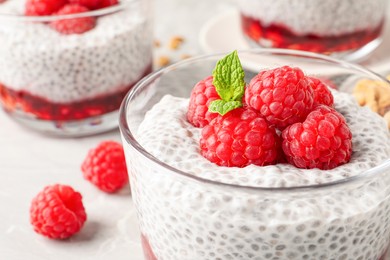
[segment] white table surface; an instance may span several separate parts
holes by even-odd
[[[4,112],[0,109],[0,260],[45,260],[92,259],[139,260],[143,259],[135,213],[132,203],[129,187],[124,188],[119,194],[107,194],[100,191],[82,177],[80,166],[88,150],[97,145],[100,141],[109,139],[120,141],[119,129],[108,133],[87,138],[69,139],[62,139],[43,136],[22,127],[8,117]],[[160,41],[161,46],[155,50],[156,58],[162,55],[167,55],[174,61],[179,60],[182,54],[195,55],[203,53],[197,39],[202,27],[212,16],[232,8],[232,0],[155,0],[155,38]],[[68,240],[62,241],[51,240],[35,233],[29,222],[29,209],[32,198],[47,185],[55,183],[68,184],[81,193],[88,218],[83,228],[79,233]],[[184,37],[185,41],[179,50],[173,51],[167,48],[170,38],[177,35]]]

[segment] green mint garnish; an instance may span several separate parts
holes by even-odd
[[[240,101],[235,101],[215,100],[210,103],[209,108],[208,108],[210,112],[216,112],[222,115],[223,115],[232,110],[242,106],[242,102]]]
[[[213,71],[213,84],[215,87],[217,92],[221,98],[220,100],[216,100],[210,103],[209,110],[211,112],[216,112],[223,115],[230,111],[234,109],[242,106],[242,98],[244,94],[245,83],[244,78],[245,74],[241,64],[236,50],[223,58],[217,62],[216,66]]]

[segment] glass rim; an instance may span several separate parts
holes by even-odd
[[[385,170],[390,169],[390,158],[378,165],[353,176],[338,180],[320,184],[292,186],[290,187],[259,187],[225,183],[208,179],[194,175],[171,166],[163,162],[155,157],[150,153],[139,143],[130,130],[127,118],[127,110],[129,103],[137,92],[144,86],[154,81],[164,74],[177,68],[183,66],[206,59],[214,57],[222,57],[229,53],[220,51],[219,53],[205,54],[190,58],[170,65],[154,72],[146,76],[137,83],[127,94],[123,100],[119,112],[119,128],[124,140],[142,156],[172,173],[202,183],[222,187],[228,187],[236,189],[244,189],[254,191],[278,191],[282,192],[293,191],[304,191],[310,189],[324,189],[358,182],[369,179],[379,174]],[[237,50],[239,55],[240,53],[255,54],[270,54],[304,56],[302,57],[317,59],[339,64],[346,68],[352,69],[366,74],[383,81],[390,83],[386,78],[362,66],[328,56],[311,52],[285,49],[265,48],[254,48],[250,49]]]
[[[63,19],[69,19],[89,17],[95,17],[102,16],[115,13],[125,9],[131,5],[141,0],[126,0],[125,2],[121,2],[118,4],[108,7],[81,13],[61,15],[55,15],[33,16],[28,16],[21,14],[10,14],[0,13],[0,21],[4,20],[14,22],[51,22]]]

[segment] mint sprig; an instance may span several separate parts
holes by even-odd
[[[209,111],[212,112],[216,112],[222,115],[223,115],[232,110],[242,106],[242,102],[240,101],[235,101],[215,100],[211,102],[209,106]]]
[[[245,83],[244,78],[245,74],[238,56],[237,51],[234,51],[223,58],[217,62],[216,66],[213,71],[213,84],[215,87],[217,92],[222,99],[212,101],[209,106],[209,112],[216,112],[223,115],[232,110],[242,106],[242,98],[244,94]]]

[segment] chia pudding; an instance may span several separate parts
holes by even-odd
[[[121,102],[128,90],[140,79],[152,70],[152,50],[151,45],[152,39],[151,26],[147,11],[147,1],[139,1],[123,0],[119,5],[95,11],[91,16],[96,17],[96,24],[94,28],[81,34],[61,34],[49,26],[49,22],[58,19],[54,16],[36,17],[24,17],[25,0],[8,0],[0,5],[0,97],[5,110],[15,117],[15,111],[41,120],[56,121],[78,120],[101,115],[118,110]]]
[[[121,108],[137,114],[141,117],[127,117],[133,139],[129,139],[122,120],[121,127],[133,198],[138,214],[144,252],[146,260],[254,259],[258,260],[271,259],[316,259],[384,260],[390,240],[390,181],[388,161],[390,154],[390,138],[387,126],[382,117],[365,107],[360,107],[350,94],[332,90],[335,109],[343,115],[352,133],[353,152],[349,162],[330,170],[310,169],[301,169],[286,163],[264,166],[249,165],[243,168],[218,166],[204,158],[200,152],[199,141],[202,129],[195,127],[189,123],[186,116],[189,101],[178,87],[174,92],[176,96],[160,94],[161,100],[155,100],[158,82],[152,77],[144,92],[129,97],[135,103]],[[145,114],[142,109],[150,97],[151,102]],[[176,83],[182,87],[182,82]]]
[[[379,43],[386,15],[386,0],[376,0],[370,1],[360,0],[346,1],[328,0],[324,1],[318,0],[295,0],[291,1],[279,0],[241,0],[237,2],[241,15],[241,24],[244,35],[251,41],[264,47],[285,48],[310,51],[321,53],[347,53],[358,50],[369,44],[377,46]]]

